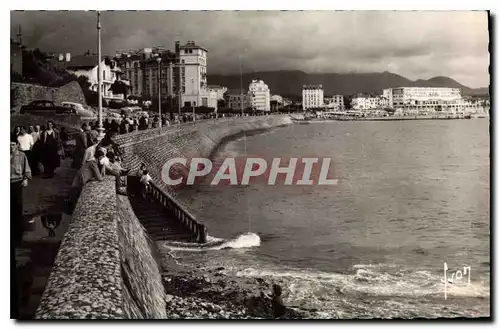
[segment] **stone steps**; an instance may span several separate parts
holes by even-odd
[[[164,240],[189,242],[192,238],[192,234],[187,229],[180,227],[170,214],[164,208],[157,200],[145,200],[138,196],[129,196],[131,205],[134,212],[137,217],[148,233],[154,241]]]

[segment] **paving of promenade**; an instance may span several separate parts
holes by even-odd
[[[25,232],[21,246],[15,250],[16,274],[17,281],[18,315],[20,319],[33,319],[48,278],[61,241],[68,227],[70,216],[62,213],[64,201],[67,195],[76,171],[71,168],[72,158],[61,159],[61,165],[56,171],[56,176],[51,179],[44,179],[40,176],[33,177],[28,186],[23,190],[24,212],[26,222],[32,220],[33,224],[29,225],[29,230]],[[54,225],[53,234],[49,233]],[[42,217],[47,220],[42,222]],[[56,223],[60,220],[59,226]]]

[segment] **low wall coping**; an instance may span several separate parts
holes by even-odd
[[[51,273],[35,316],[38,319],[119,319],[124,318],[120,254],[117,232],[117,198],[115,188],[115,177],[107,176],[102,182],[94,181],[88,183],[84,186],[71,220],[68,230],[63,239]]]

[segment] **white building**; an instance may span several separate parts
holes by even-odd
[[[334,96],[327,98],[325,96],[324,100],[325,106],[329,109],[339,110],[343,110],[344,109],[344,105],[343,96],[341,95],[334,95]]]
[[[417,110],[437,111],[448,110],[454,111],[465,106],[462,100],[460,89],[456,88],[426,87],[398,87],[384,90],[384,95],[388,95],[388,99],[389,107],[396,108],[409,108]]]
[[[376,97],[364,96],[359,95],[357,96],[352,98],[351,101],[351,108],[354,110],[368,110],[377,108],[378,104],[377,98]]]
[[[208,89],[216,92],[218,100],[220,100],[224,99],[224,95],[227,91],[227,87],[215,85],[210,85],[209,84]]]
[[[84,76],[88,77],[88,80],[91,85],[90,90],[97,92],[98,90],[98,56],[92,55],[78,55],[71,58],[69,54],[67,56],[66,70],[78,76]],[[115,61],[107,59],[103,59],[101,63],[101,76],[102,80],[101,89],[101,94],[104,99],[109,100],[124,100],[124,94],[114,94],[110,89],[111,85],[117,80],[119,79],[119,75],[121,71]]]
[[[183,107],[192,107],[203,106],[217,108],[217,103],[218,97],[217,92],[208,88],[207,81],[207,55],[208,51],[206,48],[196,45],[194,41],[188,41],[185,45],[181,46],[177,41],[176,46],[176,52],[181,63],[182,101]]]
[[[261,80],[253,80],[249,85],[249,91],[251,107],[258,111],[263,111],[270,112],[270,91],[268,85]]]
[[[302,106],[304,110],[315,108],[323,107],[324,101],[324,92],[321,84],[319,85],[304,85],[302,89]]]

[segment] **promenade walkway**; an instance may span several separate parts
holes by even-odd
[[[68,227],[70,216],[62,213],[64,203],[76,171],[71,168],[72,158],[61,159],[61,165],[56,171],[56,176],[51,179],[44,179],[40,176],[34,177],[23,191],[24,205],[24,213],[26,222],[33,221],[29,226],[29,230],[24,234],[22,245],[15,250],[15,255],[17,286],[11,288],[18,301],[19,319],[32,319],[37,308],[51,269],[61,241]]]

